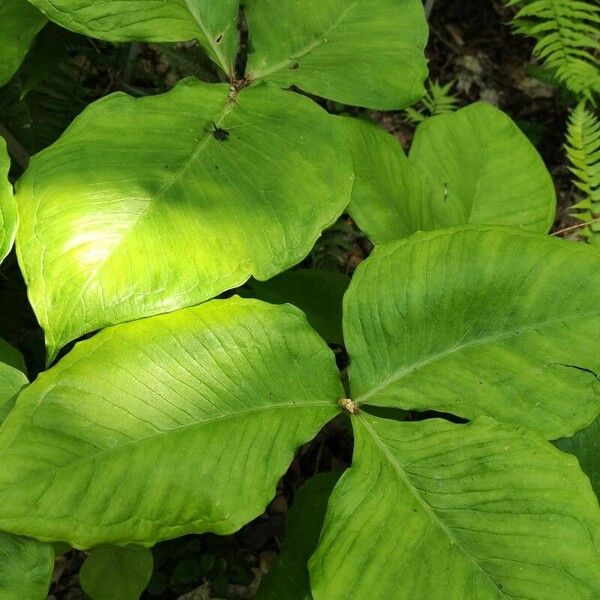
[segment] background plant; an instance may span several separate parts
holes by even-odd
[[[569,118],[566,137],[566,153],[575,177],[573,183],[583,193],[583,197],[574,207],[574,215],[577,219],[593,223],[583,231],[584,238],[593,243],[597,243],[596,237],[598,213],[594,191],[598,186],[593,174],[597,148],[594,136],[594,127],[597,122],[596,111],[597,95],[600,91],[600,37],[598,33],[600,21],[600,8],[593,3],[568,0],[511,0],[507,6],[517,6],[519,10],[512,22],[516,31],[537,40],[533,54],[541,60],[548,76],[569,91],[578,103]]]

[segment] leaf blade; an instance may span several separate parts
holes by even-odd
[[[47,21],[44,16],[26,0],[0,0],[0,37],[2,44],[0,48],[0,86],[6,84],[18,69],[25,57],[35,37]]]
[[[422,3],[412,0],[351,0],[311,0],[300,3],[289,0],[248,0],[245,5],[246,17],[249,25],[251,49],[246,76],[251,80],[264,78],[283,87],[296,86],[307,92],[343,103],[385,110],[403,108],[413,103],[424,93],[423,83],[427,72],[424,50],[427,38],[427,29]],[[272,26],[284,9],[287,18],[276,29]]]
[[[600,513],[588,481],[581,473],[575,461],[525,430],[516,430],[484,417],[464,426],[438,420],[404,423],[382,420],[364,413],[353,419],[356,441],[353,467],[342,477],[332,496],[320,544],[309,566],[315,600],[367,596],[403,599],[440,596],[451,600],[492,599],[524,597],[548,600],[560,597],[594,598],[600,588],[600,569],[596,558],[600,539]],[[371,560],[364,562],[364,549],[369,547]]]
[[[196,304],[242,284],[252,275],[264,281],[298,263],[309,252],[320,233],[338,217],[348,202],[353,178],[349,152],[328,114],[308,99],[267,86],[244,89],[233,103],[229,98],[229,87],[187,80],[165,95],[136,99],[116,94],[90,106],[53,147],[37,155],[16,188],[21,217],[16,249],[36,316],[45,331],[50,358],[68,341],[99,328]],[[125,140],[117,147],[112,143],[116,126]],[[226,139],[216,138],[213,122],[229,134]],[[281,156],[290,156],[290,162],[281,161]]]
[[[128,546],[124,547],[110,546],[99,546],[91,551],[82,565],[79,576],[82,589],[92,600],[130,600],[139,599],[151,578],[153,567],[153,560],[152,553],[149,549],[139,546]]]
[[[490,227],[472,227],[417,234],[403,240],[377,247],[372,255],[359,266],[344,302],[344,333],[351,362],[349,370],[352,398],[359,403],[419,410],[438,410],[469,419],[479,415],[489,415],[502,422],[528,426],[550,439],[567,436],[594,420],[600,409],[598,349],[596,331],[600,331],[600,321],[597,310],[600,286],[597,277],[600,255],[593,249],[553,238]]]
[[[0,597],[4,600],[21,600],[25,598],[32,600],[43,600],[47,598],[54,566],[54,554],[52,546],[30,539],[14,536],[0,531],[0,554],[2,558],[0,562]]]
[[[10,166],[10,159],[4,138],[0,136],[0,263],[4,260],[12,248],[15,239],[17,228],[17,206],[13,194],[13,189],[8,177]]]
[[[449,114],[441,115],[428,119],[417,128],[409,156],[411,164],[422,172],[432,192],[437,228],[471,224],[517,226],[529,231],[547,233],[553,223],[556,207],[556,195],[551,177],[537,151],[517,126],[507,115],[490,105],[480,102]]]
[[[148,0],[104,0],[97,2],[90,0],[30,0],[53,21],[70,30],[108,41],[135,41],[178,42],[197,39],[213,61],[221,67],[230,77],[234,77],[235,56],[238,48],[237,23],[240,0],[221,0],[217,3],[206,0],[174,0],[159,3]]]
[[[332,353],[293,306],[271,306],[258,301],[233,298],[107,329],[78,346],[22,393],[0,432],[0,450],[5,458],[0,468],[1,488],[0,527],[17,533],[30,534],[45,540],[66,540],[78,548],[107,544],[152,544],[159,540],[195,532],[231,533],[259,514],[273,495],[276,483],[290,463],[296,448],[310,439],[338,411],[336,400],[343,393]]]

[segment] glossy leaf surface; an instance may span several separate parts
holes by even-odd
[[[10,159],[7,150],[4,138],[0,136],[0,264],[10,251],[14,242],[17,228],[17,208],[13,193],[13,189],[8,177],[10,166]]]
[[[427,73],[424,50],[427,39],[427,27],[422,4],[419,0],[268,0],[246,0],[245,12],[250,32],[250,53],[246,75],[251,79],[266,79],[284,87],[296,86],[307,92],[343,103],[385,110],[404,108],[419,99],[424,93],[423,83]]]
[[[138,600],[147,585],[153,572],[153,558],[150,550],[141,546],[130,546],[121,547],[113,546],[99,546],[91,551],[81,568],[79,578],[82,589],[92,600]]]
[[[505,113],[486,103],[476,103],[458,111],[428,119],[417,128],[410,152],[410,162],[425,175],[432,192],[432,209],[435,215],[436,228],[467,224],[487,224],[513,226],[542,233],[548,232],[554,220],[556,204],[556,195],[551,177],[537,151],[518,127]]]
[[[485,416],[468,425],[458,425],[438,419],[409,423],[378,419],[363,412],[353,419],[355,442],[353,465],[340,480],[331,497],[319,547],[310,564],[314,600],[361,598],[408,600],[439,597],[448,600],[506,600],[513,598],[552,600],[559,598],[596,599],[600,593],[600,508],[588,481],[582,474],[575,459],[526,431],[502,425]]]
[[[45,17],[33,6],[26,0],[0,0],[0,86],[6,84],[18,69],[26,55],[33,40],[46,21]]]
[[[349,201],[353,175],[349,151],[332,118],[308,98],[264,85],[244,90],[231,102],[229,86],[203,84],[190,78],[165,95],[135,99],[118,93],[89,106],[56,144],[36,156],[17,187],[21,221],[17,244],[20,262],[28,284],[31,303],[45,332],[50,357],[66,342],[98,328],[196,304],[243,283],[252,275],[264,281],[298,263],[309,251],[322,231],[337,218]]]
[[[288,467],[297,447],[311,439],[338,410],[336,402],[343,393],[332,353],[296,308],[233,298],[102,330],[92,339],[82,342],[22,393],[0,432],[0,528],[13,532],[69,542],[75,547],[91,547],[102,544],[148,544],[189,533],[212,532],[229,535],[260,514],[274,494],[276,483]]]
[[[417,234],[400,241],[377,247],[372,255],[359,266],[344,302],[344,332],[351,361],[349,373],[353,401],[379,406],[447,412],[469,419],[484,414],[503,422],[528,426],[551,439],[567,436],[589,423],[600,413],[600,382],[595,374],[600,373],[600,253],[594,248],[544,236],[489,227],[473,227]]]
[[[110,41],[139,41],[172,42],[197,39],[208,54],[227,74],[232,74],[238,45],[237,25],[239,0],[172,0],[166,1],[146,0],[29,0],[51,19],[65,28],[93,37]]]

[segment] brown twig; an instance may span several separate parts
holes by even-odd
[[[600,217],[597,217],[589,221],[580,223],[557,231],[550,235],[555,236],[575,230],[579,229],[600,221]]]

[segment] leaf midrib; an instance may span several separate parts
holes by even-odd
[[[400,479],[422,508],[429,516],[432,522],[440,528],[452,542],[459,549],[466,555],[481,573],[485,575],[485,578],[491,582],[491,589],[498,594],[498,598],[504,599],[510,597],[500,591],[496,583],[489,574],[479,563],[476,557],[468,551],[452,532],[449,528],[437,515],[434,510],[422,497],[417,488],[414,487],[401,465],[389,450],[387,446],[371,426],[366,418],[359,414],[356,419],[370,435],[375,445],[397,473]]]
[[[87,454],[82,458],[78,458],[67,464],[56,466],[46,466],[42,471],[53,473],[73,468],[112,454],[118,454],[123,450],[132,446],[148,443],[158,438],[171,436],[196,427],[201,428],[208,424],[241,418],[246,415],[267,412],[277,411],[281,409],[292,409],[309,407],[316,408],[331,408],[333,413],[337,406],[333,401],[321,401],[319,402],[291,402],[254,408],[217,416],[153,434],[143,438],[130,441],[113,448],[108,448],[98,452]],[[36,470],[28,476],[15,483],[4,482],[3,485],[22,485],[31,479],[38,480],[40,471]]]
[[[492,335],[484,337],[462,344],[453,347],[425,359],[419,362],[413,363],[398,370],[379,384],[355,398],[354,401],[358,403],[365,403],[375,395],[404,377],[406,374],[411,374],[424,368],[457,352],[461,352],[465,349],[500,341],[515,335],[529,332],[540,328],[570,321],[591,318],[593,317],[598,318],[598,312],[582,313],[567,315],[555,319],[538,322],[529,326],[508,330],[498,335]]]

